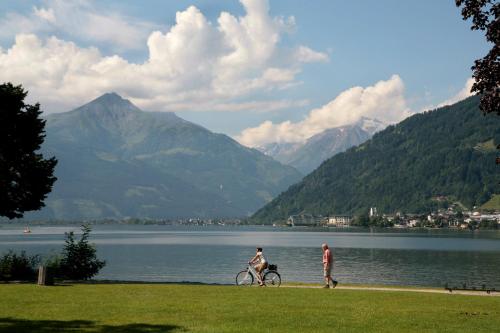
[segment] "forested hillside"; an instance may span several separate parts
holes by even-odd
[[[367,142],[335,156],[324,162],[321,166],[257,212],[253,217],[254,221],[269,223],[285,219],[291,214],[306,213],[317,215],[365,213],[371,207],[377,207],[379,212],[390,213],[400,211],[417,213],[424,212],[458,201],[467,207],[483,204],[491,198],[493,194],[499,193],[500,168],[495,165],[496,145],[500,143],[500,116],[483,116],[478,109],[479,97],[472,97],[454,105],[415,115],[394,126],[390,126]]]

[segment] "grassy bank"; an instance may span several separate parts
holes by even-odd
[[[496,210],[500,209],[500,195],[498,194],[494,194],[489,201],[484,204],[480,207],[483,209],[488,210]]]
[[[50,287],[40,287],[33,285],[0,285],[0,333],[44,332],[98,332],[103,333],[126,332],[235,332],[239,331],[274,332],[477,332],[492,332],[500,328],[500,297],[487,297],[415,293],[411,292],[390,292],[288,288],[267,289],[263,288],[240,288],[229,286],[149,285],[112,285],[81,285]]]

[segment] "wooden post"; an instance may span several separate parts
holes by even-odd
[[[47,267],[43,266],[39,266],[38,277],[38,285],[53,285],[53,279],[51,275],[50,276],[50,272]]]
[[[44,266],[39,266],[38,275],[38,285],[45,285],[46,281],[46,267]]]

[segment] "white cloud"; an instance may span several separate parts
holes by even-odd
[[[53,37],[43,40],[32,34],[18,34],[13,45],[7,50],[0,50],[0,81],[11,81],[24,86],[30,92],[29,98],[40,102],[46,111],[65,111],[105,92],[115,91],[146,109],[171,111],[184,110],[191,107],[195,110],[227,110],[232,106],[237,110],[247,110],[253,105],[260,110],[274,110],[292,105],[303,105],[303,101],[251,101],[245,100],[250,94],[277,89],[286,89],[299,83],[294,80],[304,62],[323,61],[329,56],[300,45],[290,51],[280,44],[280,36],[293,30],[294,18],[270,18],[267,0],[240,0],[246,11],[246,16],[237,17],[225,12],[221,13],[216,24],[209,21],[196,7],[192,6],[176,14],[176,22],[167,32],[153,31],[147,39],[149,58],[142,64],[131,63],[118,55],[104,57],[97,48],[82,48],[73,43]],[[35,8],[36,16],[53,24],[65,26],[71,19],[76,27],[92,22],[93,28],[86,27],[86,33],[96,40],[112,40],[126,45],[127,40],[120,40],[122,34],[131,40],[139,38],[133,27],[118,16],[105,16],[95,13],[87,1],[77,1],[75,6],[86,9],[85,15],[64,18],[59,14],[68,11],[67,3],[60,0],[52,0],[50,8]]]
[[[464,87],[455,95],[443,102],[437,105],[439,106],[436,107],[441,107],[454,104],[464,99],[473,95],[471,92],[472,85],[474,84],[475,80],[474,78],[469,78],[466,82]]]
[[[387,124],[396,123],[415,113],[407,107],[407,102],[404,96],[404,83],[398,75],[393,75],[388,81],[378,81],[375,85],[364,88],[360,87],[353,87],[342,92],[334,99],[322,107],[310,111],[304,120],[296,123],[289,121],[275,124],[267,120],[256,127],[243,130],[236,138],[240,143],[250,147],[257,147],[272,143],[290,143],[303,142],[310,137],[327,129],[355,123],[362,117],[366,117],[380,120]],[[469,78],[462,89],[456,94],[440,104],[425,107],[420,112],[426,111],[456,103],[472,95],[470,91],[474,82],[474,78]]]
[[[37,9],[39,8],[35,7],[33,9],[33,14],[37,17],[41,18],[41,19],[49,22],[50,23],[55,23],[56,21],[54,10],[51,8],[47,9],[43,8]]]
[[[296,50],[295,55],[296,59],[300,62],[306,63],[313,62],[326,62],[330,59],[329,58],[327,54],[321,52],[317,52],[309,48],[304,46],[301,46]]]
[[[411,114],[404,96],[404,83],[398,75],[393,75],[388,81],[378,81],[375,85],[367,87],[353,87],[342,92],[337,97],[327,104],[310,112],[303,121],[294,123],[289,121],[275,124],[270,121],[266,121],[254,128],[245,129],[237,138],[240,143],[252,147],[262,146],[274,142],[303,142],[308,138],[327,129],[354,123],[362,117],[376,118],[386,123],[395,123],[405,118]]]
[[[126,16],[116,12],[104,14],[94,6],[96,2],[89,0],[66,1],[62,0],[45,0],[45,7],[33,7],[32,12],[25,15],[13,12],[8,13],[0,19],[0,37],[10,37],[22,33],[42,33],[56,34],[60,32],[75,38],[86,41],[111,44],[120,50],[142,48],[151,30],[155,29],[155,25]]]

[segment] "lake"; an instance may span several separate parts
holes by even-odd
[[[224,226],[158,226],[120,225],[94,225],[90,241],[96,244],[99,257],[107,261],[107,265],[96,278],[101,279],[159,282],[177,282],[184,281],[208,283],[232,284],[237,272],[243,269],[250,258],[254,255],[256,246],[262,246],[269,261],[277,265],[283,281],[306,282],[322,282],[321,244],[325,242],[332,246],[335,259],[334,276],[341,283],[430,286],[441,287],[446,283],[459,286],[463,284],[500,288],[500,231],[420,230],[403,230],[387,229],[381,230],[355,229]],[[26,235],[22,233],[24,225],[2,224],[0,228],[0,254],[10,249],[18,251],[25,250],[30,254],[47,254],[60,252],[64,243],[64,233],[71,230],[80,231],[76,226],[49,226],[31,227],[32,233]]]

